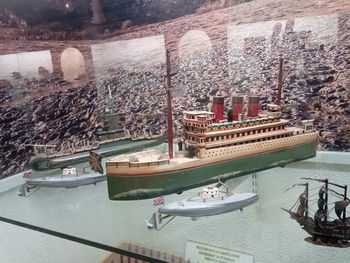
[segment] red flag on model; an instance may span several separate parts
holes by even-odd
[[[28,179],[32,178],[31,172],[26,172],[23,174],[23,178],[28,178]]]
[[[153,201],[153,206],[164,205],[165,200],[164,199],[163,197],[160,197],[156,199]]]

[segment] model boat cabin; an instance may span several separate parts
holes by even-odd
[[[260,114],[258,113],[259,105],[259,97],[249,97],[248,116],[243,120],[243,96],[236,96],[232,98],[232,113],[233,121],[228,122],[223,120],[224,112],[224,98],[220,97],[214,97],[213,104],[213,112],[199,111],[186,111],[183,115],[183,121],[185,137],[185,144],[187,149],[195,149],[195,153],[198,158],[204,158],[209,157],[213,154],[220,153],[225,153],[226,148],[232,146],[236,146],[261,142],[267,142],[272,140],[290,137],[294,135],[303,134],[313,130],[313,124],[312,120],[307,121],[303,121],[301,127],[288,127],[289,121],[281,118],[280,106],[273,104],[267,105],[267,110]],[[303,137],[313,137],[312,135],[308,136]],[[213,152],[215,149],[219,150]]]

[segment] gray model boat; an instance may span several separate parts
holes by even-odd
[[[195,217],[210,216],[230,212],[241,209],[254,203],[258,200],[258,195],[255,193],[231,193],[227,191],[225,192],[220,192],[218,187],[209,186],[205,188],[204,187],[203,191],[196,196],[187,200],[183,200],[178,202],[171,203],[159,208],[158,212],[162,214],[170,215],[174,216]]]
[[[29,179],[26,183],[27,186],[40,187],[71,188],[75,188],[79,186],[91,184],[95,184],[102,181],[106,180],[106,175],[97,172],[85,173],[79,175],[76,170],[77,169],[72,167],[68,167],[63,169],[63,174],[58,176],[49,176],[38,178],[33,179]]]

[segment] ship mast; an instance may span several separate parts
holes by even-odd
[[[170,159],[174,158],[173,157],[173,125],[172,106],[171,86],[171,75],[170,58],[170,54],[169,50],[166,50],[166,67],[167,73],[166,77],[167,81],[167,85],[166,89],[167,95],[167,123],[168,143],[168,151]]]
[[[345,185],[344,188],[344,200],[347,200],[347,185]],[[342,218],[343,222],[344,222],[346,218],[346,206],[343,211],[343,220]]]
[[[328,179],[323,180],[325,181],[325,187],[326,191],[325,200],[325,221],[327,221],[328,205]]]
[[[279,59],[279,67],[278,80],[277,89],[278,89],[276,104],[280,106],[281,104],[281,96],[283,81],[283,59],[281,56]]]
[[[309,203],[308,201],[309,197],[309,183],[306,183],[305,191],[306,193],[306,203],[305,207],[306,205],[305,218],[309,217],[308,216],[308,212],[309,206],[308,202]]]

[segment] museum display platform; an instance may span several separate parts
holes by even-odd
[[[109,0],[27,0],[8,0],[0,5],[0,263],[71,263],[75,262],[94,263],[164,263],[290,263],[349,262],[350,236],[350,203],[348,187],[350,183],[350,73],[349,69],[350,1],[340,0],[325,1],[269,0],[146,0],[115,1]]]
[[[41,188],[26,197],[17,195],[21,184],[25,179],[19,175],[0,181],[1,188],[0,201],[0,217],[9,219],[112,247],[117,247],[127,242],[184,258],[189,252],[186,243],[195,242],[254,256],[255,262],[343,262],[348,256],[348,248],[317,246],[304,241],[308,234],[299,227],[282,208],[290,208],[298,197],[302,189],[296,187],[286,192],[292,185],[304,182],[303,177],[323,179],[327,178],[333,182],[342,185],[349,184],[350,166],[350,153],[332,152],[318,152],[315,158],[287,165],[283,168],[275,168],[257,173],[257,179],[259,199],[256,203],[239,211],[208,217],[202,217],[195,221],[185,217],[176,217],[159,231],[148,229],[145,223],[158,208],[153,205],[153,199],[134,201],[112,201],[108,199],[107,186],[106,182],[69,189]],[[13,225],[1,221],[0,228],[2,235],[0,249],[1,262],[49,262],[52,257],[58,262],[102,262],[110,252]],[[252,190],[252,179],[250,175],[226,181],[232,192],[248,192]],[[201,188],[163,197],[167,203],[190,197],[196,194]],[[12,189],[6,190],[6,184]],[[50,173],[54,174],[59,171],[56,170]]]

